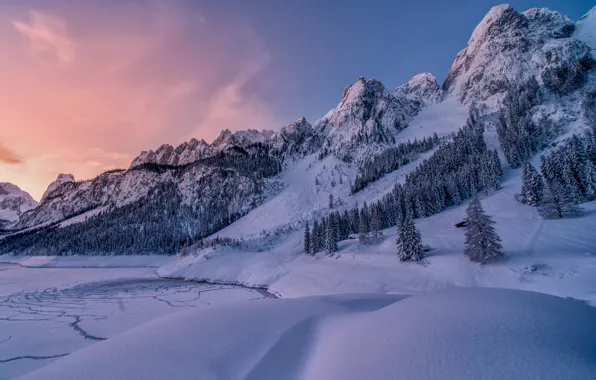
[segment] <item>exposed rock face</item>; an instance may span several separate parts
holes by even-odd
[[[321,136],[317,133],[310,123],[309,124],[303,116],[299,119],[281,128],[281,130],[272,135],[268,141],[276,150],[280,152],[286,157],[300,158],[317,151],[320,147],[322,142]]]
[[[181,144],[175,148],[172,145],[166,144],[161,145],[157,150],[144,151],[131,162],[131,168],[147,163],[176,166],[177,165],[185,165],[214,155],[230,146],[247,146],[253,143],[259,142],[264,143],[275,133],[269,130],[258,131],[253,129],[242,131],[232,132],[228,129],[222,131],[212,144],[208,144],[202,139],[199,141],[194,138],[187,142]]]
[[[533,60],[534,54],[542,50],[545,45],[553,40],[570,38],[575,29],[575,24],[568,18],[548,9],[532,9],[523,13],[519,13],[509,5],[500,5],[491,9],[474,31],[466,47],[457,56],[443,84],[443,89],[463,103],[467,104],[476,101],[483,101],[494,95],[505,92],[511,82],[521,82],[540,72],[542,63]]]
[[[596,66],[596,61],[591,54],[590,47],[581,41],[570,38],[564,38],[547,42],[539,51],[535,53],[534,60],[539,63],[540,71],[540,78],[545,87],[555,93],[564,95],[581,87],[585,82],[587,72]]]
[[[64,176],[51,185],[51,189],[37,208],[21,215],[16,228],[26,228],[46,223],[57,222],[89,211],[103,208],[110,210],[136,202],[148,196],[163,186],[176,186],[176,196],[180,197],[180,202],[189,205],[209,202],[203,197],[216,196],[216,192],[206,193],[204,188],[213,186],[205,182],[207,177],[213,180],[221,176],[221,182],[232,181],[230,186],[237,186],[243,198],[249,198],[249,193],[254,191],[253,196],[257,199],[262,191],[263,179],[276,173],[279,169],[279,163],[259,149],[246,150],[242,148],[229,150],[211,158],[199,160],[184,166],[166,166],[154,163],[146,163],[125,171],[107,172],[94,179],[77,183],[72,180],[72,176]],[[244,212],[254,206],[254,202],[236,202],[231,199],[225,201],[230,215]],[[210,209],[203,212],[209,213]]]
[[[439,85],[435,76],[429,73],[422,73],[415,76],[405,84],[397,87],[394,94],[397,96],[403,96],[429,104],[440,102],[442,100],[443,92],[440,85]]]
[[[408,122],[422,109],[423,105],[422,101],[404,96],[395,96],[389,91],[378,80],[361,78],[356,82],[345,89],[340,103],[324,117],[315,123],[315,129],[324,136],[323,149],[324,154],[330,153],[345,161],[360,161],[368,154],[384,146],[394,143],[396,135],[407,126]]]
[[[22,190],[18,186],[5,182],[0,182],[0,227],[3,227],[14,222],[16,222],[23,213],[36,207],[37,203],[28,193]]]
[[[50,184],[44,193],[41,200],[43,202],[46,198],[58,195],[62,191],[66,191],[66,187],[63,189],[59,190],[64,184],[71,183],[75,182],[74,176],[71,174],[59,174],[56,180],[51,183]]]
[[[221,147],[227,145],[231,145],[246,146],[252,143],[264,143],[275,133],[270,130],[265,130],[259,131],[254,129],[242,130],[233,133],[228,129],[222,131],[212,144],[212,146],[217,147]]]

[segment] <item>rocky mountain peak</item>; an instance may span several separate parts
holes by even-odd
[[[0,228],[17,221],[20,216],[25,212],[36,207],[37,203],[28,193],[22,190],[16,185],[6,182],[0,182]]]
[[[394,94],[397,96],[404,96],[421,101],[425,103],[434,103],[439,102],[442,98],[443,92],[435,76],[430,73],[421,73],[416,75],[406,83],[396,88]]]
[[[575,29],[575,24],[568,17],[547,8],[533,8],[522,13],[528,22],[528,27],[536,34],[541,36],[545,39],[550,39],[567,38],[571,36]]]
[[[266,143],[275,133],[270,130],[263,130],[261,131],[254,129],[243,130],[232,132],[229,128],[221,131],[217,138],[210,145],[202,139],[198,140],[194,138],[182,143],[175,148],[169,144],[163,144],[156,150],[144,151],[132,161],[130,168],[136,167],[142,164],[151,163],[174,166],[179,165],[185,165],[196,161],[200,159],[209,157],[231,145],[244,146],[257,142]]]
[[[274,133],[268,140],[276,150],[287,156],[292,156],[296,158],[312,153],[320,148],[321,141],[320,137],[311,124],[307,122],[306,117],[300,117],[299,119],[282,127],[279,132]]]
[[[520,13],[508,4],[504,4],[492,8],[475,29],[467,45],[457,56],[443,84],[443,89],[465,104],[475,101],[483,101],[494,95],[506,91],[510,82],[518,82],[539,74],[541,68],[533,59],[533,55],[543,47],[546,43],[555,39],[565,39],[571,36],[575,28],[574,22],[557,12],[546,9],[539,8]]]
[[[218,137],[213,141],[212,145],[215,146],[220,146],[225,143],[229,143],[232,138],[233,138],[233,134],[230,129],[225,129],[220,132],[220,133]]]
[[[323,148],[323,154],[331,153],[346,161],[358,161],[364,158],[370,149],[376,150],[379,145],[393,144],[397,133],[405,128],[410,119],[421,110],[423,104],[420,100],[396,96],[388,91],[381,82],[375,79],[369,79],[359,78],[356,82],[345,89],[341,100],[337,107],[315,123],[315,129],[324,136]]]
[[[41,201],[45,200],[47,197],[55,195],[57,189],[61,187],[63,184],[68,183],[74,183],[75,181],[74,176],[71,174],[65,174],[63,173],[58,175],[58,177],[54,181],[50,183],[43,195]]]
[[[370,98],[377,96],[382,95],[386,90],[381,82],[373,78],[367,80],[363,77],[359,77],[357,81],[353,84],[346,87],[343,94],[338,109],[346,105],[359,101],[363,99]]]

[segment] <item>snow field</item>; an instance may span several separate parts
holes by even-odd
[[[420,380],[492,379],[533,380],[588,379],[596,376],[596,357],[593,343],[596,339],[596,310],[579,302],[531,292],[494,289],[459,289],[411,297],[395,295],[345,295],[284,300],[267,300],[243,302],[201,310],[188,310],[158,318],[107,340],[77,351],[19,379],[166,379],[272,380],[285,379],[308,380],[330,379],[355,380],[369,379]]]

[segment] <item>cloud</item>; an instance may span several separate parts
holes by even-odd
[[[249,95],[242,89],[268,65],[269,59],[269,55],[263,53],[250,62],[246,62],[237,75],[231,82],[218,90],[209,103],[206,113],[206,117],[199,125],[194,133],[199,134],[205,130],[228,129],[232,130],[245,129],[263,129],[265,126],[271,128],[277,126],[272,124],[264,125],[263,120],[275,120],[272,110],[267,103],[259,99],[259,97]]]
[[[21,164],[23,161],[21,157],[14,152],[0,145],[0,162],[13,165],[16,164]]]
[[[76,55],[76,45],[68,35],[67,30],[66,23],[56,17],[37,11],[29,11],[29,22],[17,21],[13,22],[14,28],[30,40],[30,46],[32,53],[36,54],[52,52],[61,62],[68,63],[74,60]]]

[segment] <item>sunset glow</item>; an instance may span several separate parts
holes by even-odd
[[[188,0],[105,0],[71,1],[16,0],[0,2],[0,182],[15,183],[39,200],[46,187],[60,173],[72,173],[77,180],[91,178],[105,170],[126,167],[143,150],[155,149],[165,143],[176,145],[193,137],[211,142],[223,129],[276,129],[302,116],[312,123],[338,104],[342,90],[361,76],[377,78],[388,88],[394,88],[420,72],[433,72],[441,82],[470,32],[494,1],[484,0],[469,2],[463,7],[426,0],[416,5],[410,2],[382,2],[379,6],[365,7],[357,2],[337,6],[332,2],[221,1],[211,2]],[[511,3],[522,10],[536,5],[553,7],[577,20],[591,1],[548,0],[547,4],[536,4],[531,0],[516,0]],[[441,44],[433,44],[437,30],[450,31],[442,35]],[[403,30],[415,31],[404,38]]]
[[[97,1],[78,6],[36,3],[31,7],[0,5],[0,42],[3,51],[0,68],[0,180],[19,184],[38,200],[49,182],[62,172],[73,173],[77,179],[85,179],[112,168],[127,168],[132,158],[142,150],[153,148],[163,143],[177,144],[197,135],[210,141],[224,128],[272,128],[278,124],[268,104],[258,98],[244,95],[243,87],[268,64],[268,54],[260,40],[242,20],[235,20],[233,29],[221,22],[212,23],[199,13],[186,15],[181,8],[164,1],[128,2],[117,8]]]

